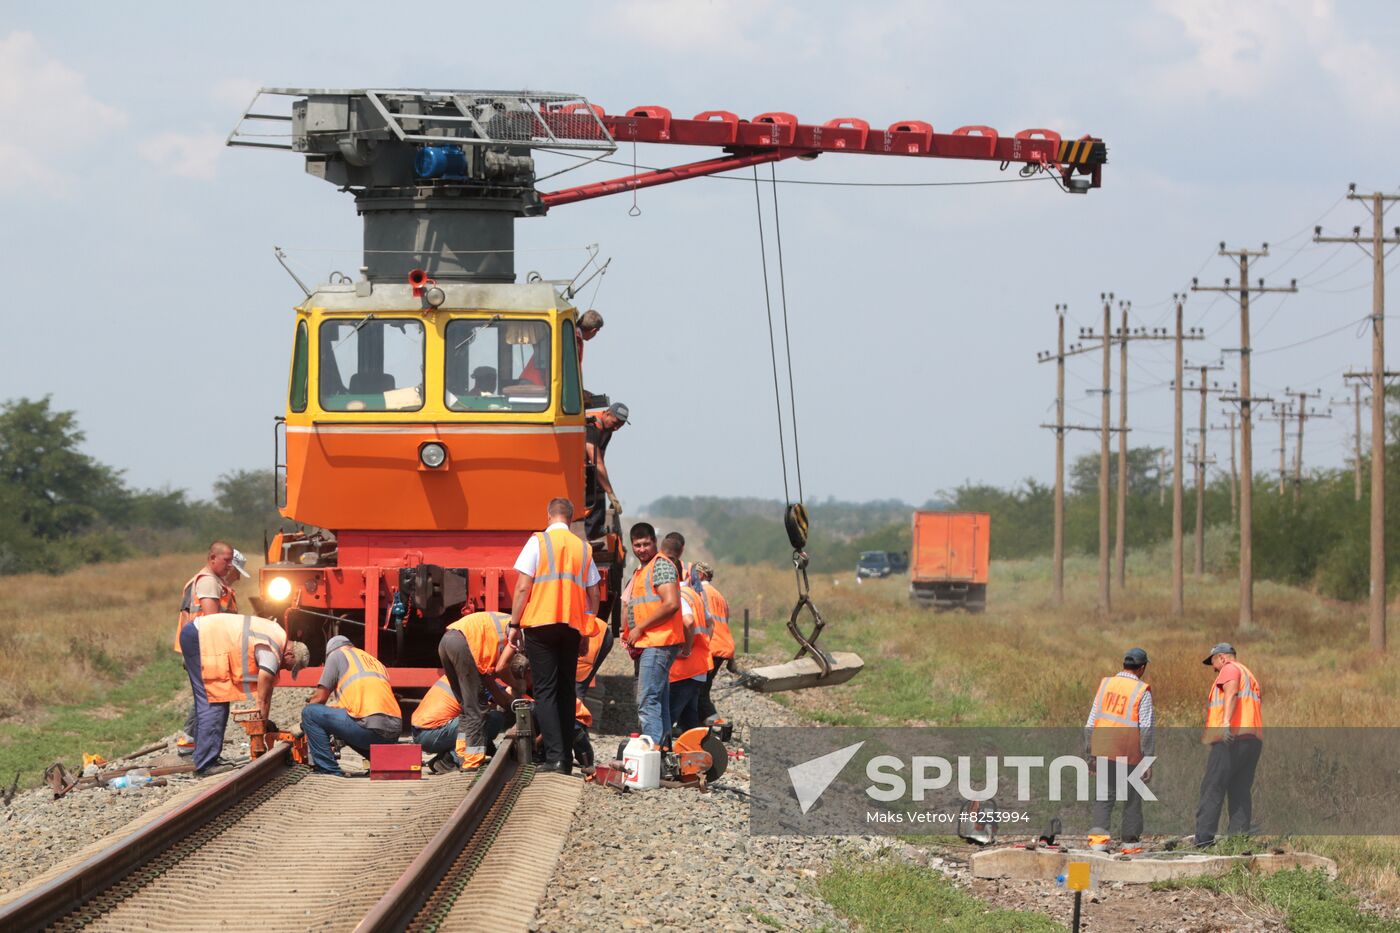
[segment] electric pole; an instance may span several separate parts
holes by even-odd
[[[1184,567],[1183,522],[1184,494],[1183,398],[1184,340],[1189,339],[1201,340],[1205,337],[1200,329],[1193,327],[1189,333],[1184,329],[1183,312],[1186,293],[1174,293],[1172,299],[1175,305],[1175,368],[1172,386],[1174,397],[1173,485],[1172,546],[1172,614],[1178,617],[1184,615]]]
[[[1248,631],[1253,628],[1252,508],[1253,501],[1252,408],[1254,400],[1251,393],[1249,301],[1252,294],[1275,292],[1296,292],[1296,279],[1287,287],[1266,287],[1262,278],[1256,286],[1250,286],[1248,276],[1250,259],[1269,256],[1267,243],[1259,250],[1240,249],[1230,252],[1222,240],[1218,255],[1237,260],[1239,267],[1239,286],[1234,288],[1227,277],[1223,286],[1200,286],[1193,280],[1192,291],[1214,291],[1224,293],[1235,299],[1239,305],[1241,330],[1239,400],[1241,415],[1241,434],[1240,443],[1241,465],[1239,552],[1240,591],[1239,622],[1241,629]]]
[[[1331,411],[1323,412],[1308,409],[1308,401],[1319,399],[1321,395],[1320,390],[1312,393],[1301,391],[1294,393],[1287,387],[1284,392],[1297,398],[1297,416],[1298,420],[1293,483],[1295,504],[1301,501],[1303,450],[1304,435],[1306,420],[1332,417]]]
[[[1037,362],[1045,362],[1052,359],[1057,363],[1056,423],[1052,426],[1056,436],[1056,459],[1054,505],[1053,560],[1053,602],[1057,607],[1064,604],[1064,436],[1066,429],[1064,421],[1065,401],[1065,357],[1088,351],[1078,343],[1067,353],[1065,343],[1065,320],[1067,305],[1058,303],[1055,307],[1057,319],[1057,353],[1040,352]]]
[[[1280,431],[1280,445],[1277,449],[1279,456],[1278,479],[1278,487],[1277,492],[1280,497],[1284,496],[1287,480],[1287,450],[1286,446],[1287,432],[1287,426],[1292,417],[1292,407],[1290,403],[1274,404],[1271,416],[1264,416],[1261,420],[1278,422]]]
[[[1361,444],[1361,415],[1362,401],[1360,396],[1362,381],[1367,378],[1366,374],[1354,381],[1350,377],[1349,373],[1346,381],[1353,387],[1353,395],[1351,399],[1331,399],[1331,405],[1346,405],[1352,408],[1354,417],[1354,447],[1353,451],[1354,467],[1354,499],[1358,502],[1362,501]]]
[[[1142,328],[1130,329],[1128,325],[1128,313],[1131,307],[1131,301],[1120,301],[1121,323],[1114,340],[1120,344],[1119,447],[1117,478],[1115,558],[1117,584],[1120,589],[1125,588],[1126,552],[1126,526],[1128,479],[1128,346],[1131,341],[1140,340],[1166,341],[1178,339],[1163,328]]]
[[[1349,186],[1347,199],[1363,203],[1372,214],[1373,228],[1369,250],[1360,237],[1360,227],[1353,228],[1353,237],[1323,237],[1320,226],[1315,228],[1314,242],[1353,243],[1369,254],[1373,263],[1371,402],[1372,408],[1372,426],[1370,546],[1370,644],[1375,651],[1386,651],[1386,563],[1384,529],[1385,434],[1384,275],[1385,245],[1400,243],[1400,228],[1396,228],[1394,237],[1384,237],[1384,214],[1389,202],[1400,200],[1400,195],[1379,193],[1359,194],[1354,183]]]
[[[1103,305],[1103,326],[1101,334],[1094,334],[1091,329],[1081,329],[1081,338],[1092,340],[1102,339],[1102,365],[1100,463],[1098,482],[1099,504],[1099,583],[1098,608],[1106,614],[1111,608],[1109,534],[1109,493],[1108,476],[1110,465],[1111,403],[1111,345],[1113,337],[1111,327],[1111,314],[1114,295],[1110,292],[1100,294]]]
[[[1229,432],[1231,453],[1230,462],[1231,523],[1234,524],[1236,520],[1235,484],[1236,478],[1235,449],[1234,435],[1235,427],[1235,417],[1233,411],[1228,411],[1229,424],[1209,424],[1209,431],[1222,431]]]
[[[1194,460],[1195,472],[1196,506],[1194,573],[1198,579],[1204,575],[1204,540],[1205,518],[1204,510],[1205,494],[1205,470],[1207,450],[1207,399],[1210,394],[1222,394],[1226,391],[1217,384],[1208,384],[1208,372],[1224,370],[1223,364],[1203,364],[1191,368],[1199,370],[1199,384],[1188,387],[1193,391],[1198,391],[1200,395],[1199,426],[1196,430],[1199,437],[1196,456]]]

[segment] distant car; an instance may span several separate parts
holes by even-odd
[[[889,560],[887,551],[867,551],[861,553],[857,562],[856,571],[857,578],[882,578],[891,575],[894,571]]]
[[[891,568],[892,573],[899,574],[906,573],[909,568],[909,555],[907,551],[900,552],[888,551],[887,555]]]

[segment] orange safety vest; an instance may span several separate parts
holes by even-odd
[[[540,555],[540,561],[520,623],[522,628],[560,623],[582,630],[588,613],[587,587],[585,581],[593,564],[591,552],[579,537],[568,529],[558,529],[535,533]]]
[[[586,728],[591,728],[593,721],[591,713],[583,702],[576,697],[576,705],[575,716],[576,720]]]
[[[579,656],[576,672],[575,682],[581,682],[588,677],[592,670],[605,639],[607,632],[607,625],[596,616],[588,616],[589,627],[583,633],[585,644],[585,653]]]
[[[681,598],[691,607],[695,624],[693,641],[691,651],[688,657],[676,657],[671,666],[669,680],[673,683],[708,673],[712,665],[709,644],[710,631],[706,615],[704,598],[690,586],[680,586]]]
[[[1149,685],[1137,679],[1115,675],[1102,679],[1096,698],[1098,712],[1093,722],[1090,749],[1092,755],[1108,758],[1126,758],[1129,764],[1136,764],[1142,760],[1139,726],[1139,716],[1142,699],[1151,689]]]
[[[482,611],[469,614],[448,626],[448,630],[461,631],[465,637],[479,672],[486,676],[494,676],[496,665],[506,644],[506,626],[510,617],[508,613]]]
[[[726,598],[710,583],[706,581],[703,585],[703,593],[708,621],[711,629],[710,638],[710,650],[713,657],[720,659],[732,659],[735,655],[735,643],[728,623],[729,607]]]
[[[327,701],[327,706],[345,709],[354,719],[361,719],[374,713],[401,719],[401,711],[390,685],[385,668],[377,659],[360,649],[343,644],[337,651],[347,652],[348,666]]]
[[[658,553],[646,567],[644,572],[640,571],[634,575],[631,596],[628,608],[634,622],[644,624],[659,616],[661,598],[653,582],[654,570],[658,561],[668,559]],[[682,613],[679,607],[671,616],[655,625],[650,626],[640,635],[635,643],[636,648],[660,647],[684,643],[684,626]]]
[[[258,678],[255,654],[259,645],[269,646],[280,658],[286,643],[286,633],[276,622],[258,617],[225,613],[205,614],[198,627],[202,678],[209,703],[229,703],[255,700],[254,691]]]
[[[451,688],[447,676],[438,679],[426,693],[418,705],[411,719],[412,726],[421,729],[434,729],[446,725],[461,714],[461,708]]]
[[[180,630],[190,620],[207,614],[194,597],[194,588],[201,576],[218,577],[206,568],[199,572],[186,583],[182,591],[182,597],[172,647],[176,654],[182,653],[179,641]],[[237,602],[232,588],[222,581],[218,580],[222,589],[217,612],[237,613]]]
[[[1241,682],[1233,715],[1228,725],[1231,733],[1238,735],[1251,735],[1262,738],[1262,689],[1258,680],[1249,669],[1237,661],[1229,662],[1240,669]],[[1207,743],[1212,744],[1222,740],[1223,736],[1210,734],[1209,730],[1224,729],[1225,725],[1225,689],[1213,682],[1208,695],[1206,719]]]

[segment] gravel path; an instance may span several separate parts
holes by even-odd
[[[195,791],[200,781],[191,775],[166,776],[167,786],[111,790],[104,788],[75,790],[56,801],[48,787],[19,793],[0,816],[0,895],[11,890],[159,806]],[[310,691],[299,687],[273,691],[272,718],[286,727],[299,723],[300,709]],[[248,756],[247,739],[242,727],[230,719],[225,738],[224,756],[233,759]],[[187,763],[189,758],[175,758],[175,733],[165,737],[169,748],[125,763],[121,766]],[[358,756],[346,749],[344,761],[348,764]]]

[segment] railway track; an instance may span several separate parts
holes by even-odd
[[[523,929],[535,907],[519,896],[517,869],[540,871],[538,860],[508,854],[538,834],[529,821],[567,825],[580,790],[576,780],[550,775],[533,782],[532,739],[528,729],[507,734],[494,757],[477,776],[444,775],[421,781],[379,782],[322,777],[290,761],[289,746],[281,743],[254,763],[0,908],[0,930],[141,930],[256,929],[260,931],[324,929],[365,931]],[[470,918],[453,914],[453,908],[465,893],[471,902]],[[496,841],[507,856],[490,857]],[[550,857],[540,888],[554,866]]]

